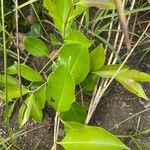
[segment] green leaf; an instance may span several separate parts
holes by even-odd
[[[20,64],[21,74],[21,76],[25,79],[29,81],[36,82],[42,82],[43,81],[43,77],[39,74],[37,73],[39,72],[37,72],[31,68],[24,64]],[[16,62],[14,65],[16,68],[16,73],[14,69],[12,72],[10,70],[11,74],[14,73],[12,74],[17,74],[18,66],[18,65]],[[11,68],[14,68],[12,65]]]
[[[59,31],[63,34],[66,32],[68,32],[68,31],[71,26],[70,27],[70,22],[66,21],[69,19],[69,15],[72,11],[73,9],[72,4],[72,0],[54,0],[56,1],[48,0],[44,0],[44,6],[48,9],[50,17],[51,16],[52,16],[54,21],[55,25]]]
[[[50,34],[50,38],[51,44],[52,46],[61,45],[61,42],[57,39],[57,35],[53,34]]]
[[[76,2],[78,1],[66,0],[54,0],[56,1],[50,0],[44,0],[44,5],[49,12],[49,14],[52,18],[53,16],[54,23],[57,29],[61,32],[62,36],[69,34],[72,31],[71,26],[72,28],[73,19],[77,16],[81,14],[86,8],[86,6],[80,5],[79,6]]]
[[[84,46],[88,48],[94,43],[86,37],[82,32],[76,31],[74,31],[70,33],[65,39],[65,43],[68,44],[78,43],[83,45]]]
[[[66,134],[71,130],[77,130],[81,129],[85,127],[86,126],[82,124],[77,122],[63,122],[64,124]]]
[[[103,78],[110,78],[114,76],[114,75],[117,71],[121,65],[120,64],[117,64],[113,65],[105,65],[101,68],[100,69],[99,71],[92,72],[95,74]],[[121,68],[121,69],[117,75],[130,69],[129,68],[129,67],[125,65]]]
[[[53,0],[44,0],[44,4],[45,8],[49,11],[49,15],[56,19],[58,19],[58,15],[57,8]]]
[[[21,69],[21,76],[27,80],[35,82],[39,82],[43,81],[43,79],[41,75],[39,74],[37,73],[39,72],[37,72],[31,68],[24,64],[22,64],[20,65]]]
[[[5,101],[5,97],[4,99],[3,91],[0,90],[0,107]]]
[[[7,123],[7,119],[9,119],[10,118],[12,114],[14,109],[15,103],[10,103],[8,104],[8,108],[7,108],[3,111],[3,115],[2,113],[4,123]]]
[[[150,82],[150,74],[145,73],[137,70],[128,70],[126,71],[121,73],[119,76],[121,76],[132,79],[135,81],[148,82]]]
[[[96,7],[100,9],[115,9],[116,8],[115,4],[115,0],[82,0],[77,4],[79,4],[90,7]]]
[[[21,106],[19,110],[18,116],[19,122],[19,127],[21,128],[29,119],[30,114],[32,107],[33,102],[35,98],[33,94],[31,94],[24,102]]]
[[[63,45],[63,46],[60,51],[60,57],[64,59],[65,60],[66,60],[70,57],[71,57],[70,68],[69,66],[71,74],[72,75],[74,79],[76,84],[78,84],[85,79],[85,78],[89,72],[89,68],[90,64],[89,57],[88,49],[84,46],[83,46],[80,44],[67,44]]]
[[[93,92],[98,79],[98,76],[94,74],[89,74],[83,81],[82,83],[81,81],[81,86],[84,92],[85,91],[87,93],[92,94],[92,92]]]
[[[63,121],[68,121],[75,122],[84,123],[86,118],[86,108],[84,106],[80,106],[78,102],[77,104],[76,100],[74,103],[72,103],[70,110],[66,112],[63,112],[61,115],[61,119],[62,117]]]
[[[54,107],[54,109],[58,112],[68,111],[70,108],[72,103],[74,102],[75,98],[75,86],[74,81],[69,71],[68,67],[67,67],[63,65],[61,66],[59,66],[55,71],[51,73],[48,79],[47,94],[47,99],[50,100],[50,104]]]
[[[47,45],[41,40],[35,37],[30,36],[26,36],[24,39],[24,45],[26,50],[34,56],[39,57],[48,57],[49,53],[49,51]]]
[[[43,118],[43,110],[38,107],[36,101],[36,99],[35,99],[32,104],[32,108],[31,111],[30,116],[37,121],[41,122]]]
[[[35,99],[34,99],[31,111],[31,114],[30,114],[32,118],[38,121],[42,121],[43,117],[43,108],[45,107],[46,99],[46,87],[45,85],[38,89],[37,92],[34,93]]]
[[[36,91],[34,95],[35,95],[35,100],[37,104],[38,107],[42,109],[45,107],[46,99],[46,85],[43,85],[42,87],[37,90],[39,91]]]
[[[100,69],[104,64],[106,59],[106,56],[105,51],[102,44],[101,44],[93,50],[90,54],[90,66],[91,70],[90,68],[91,71],[96,71]]]
[[[37,21],[36,21],[32,24],[31,29],[31,30],[29,34],[32,36],[36,37],[40,37],[42,35],[42,31],[41,24]]]
[[[122,76],[118,75],[115,79],[124,86],[127,90],[136,95],[139,97],[146,99],[144,100],[148,100],[148,99],[141,85],[133,80]]]
[[[17,74],[17,70],[16,67],[17,69],[16,65],[17,63],[15,61],[15,63],[7,68],[7,74],[12,75]]]
[[[14,86],[16,85],[12,86],[8,86],[7,89],[7,96],[9,100],[20,97],[21,95],[20,94],[20,90],[19,86]],[[22,96],[28,93],[29,92],[27,88],[26,87],[22,87]],[[5,99],[5,88],[2,95]]]
[[[19,83],[17,79],[8,75],[7,76],[7,84],[8,86],[12,86],[17,85],[15,86],[19,85]],[[5,75],[0,74],[0,86],[4,87],[5,85]]]
[[[74,8],[75,6],[74,12],[73,10],[70,14],[69,20],[72,20],[76,17],[83,13],[87,8],[86,6],[75,4],[75,5]]]
[[[68,132],[67,133],[64,139],[60,142],[58,143],[61,144],[64,148],[66,150],[92,150],[90,149],[97,150],[123,150],[127,149],[129,150],[129,148],[124,145],[119,139],[109,132],[103,129],[103,128],[98,127],[84,126],[86,127],[76,129],[72,129]]]

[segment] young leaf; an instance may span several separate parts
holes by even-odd
[[[141,85],[133,80],[125,77],[121,75],[122,76],[118,75],[115,79],[124,86],[127,90],[136,95],[139,97],[144,98],[142,99],[148,100],[148,99]]]
[[[117,71],[120,66],[120,64],[117,64],[113,65],[105,65],[101,68],[100,69],[99,71],[92,72],[95,74],[103,78],[109,78],[113,77],[113,76]],[[130,69],[129,68],[129,67],[125,65],[124,65],[117,75]]]
[[[21,128],[29,119],[30,114],[33,102],[35,98],[33,94],[31,94],[24,102],[21,106],[19,110],[18,116],[19,122],[19,127]]]
[[[69,71],[68,67],[67,67],[63,65],[61,66],[59,66],[55,71],[51,73],[48,79],[47,94],[47,99],[50,99],[50,103],[54,108],[57,112],[59,112],[68,111],[70,108],[72,103],[74,102],[75,98],[75,86],[74,81]]]
[[[115,3],[115,1],[113,0],[82,0],[77,4],[79,4],[90,7],[96,7],[100,9],[115,9],[116,8]]]
[[[20,90],[19,86],[17,86],[13,85],[15,86],[8,86],[7,89],[7,96],[9,100],[20,97],[21,95],[20,94]],[[22,87],[22,96],[28,93],[28,89],[26,87]],[[5,90],[4,88],[3,95],[5,98]]]
[[[80,106],[78,102],[77,104],[76,100],[74,103],[72,103],[70,110],[66,112],[63,112],[61,115],[61,119],[62,117],[63,121],[68,121],[75,122],[84,123],[84,122],[86,118],[86,108],[84,106]]]
[[[84,91],[90,94],[92,94],[92,92],[93,92],[98,79],[98,76],[94,74],[89,74],[83,81],[82,83],[81,81],[81,86],[83,90]]]
[[[72,128],[68,133],[67,131],[65,138],[60,142],[58,143],[61,144],[64,148],[66,150],[92,150],[90,149],[97,150],[101,150],[99,149],[106,150],[129,150],[129,148],[124,145],[119,139],[109,132],[103,129],[104,128],[96,127],[86,126],[82,128],[74,129]]]
[[[93,50],[90,54],[90,66],[91,70],[90,68],[91,71],[96,71],[100,69],[104,64],[106,59],[106,56],[105,51],[102,44],[101,44]]]
[[[89,48],[92,44],[93,42],[86,37],[82,32],[76,31],[71,32],[65,39],[65,42],[66,44],[77,43],[81,44],[86,47]]]
[[[38,91],[34,93],[35,99],[34,99],[31,111],[31,114],[30,114],[32,118],[38,121],[42,121],[43,117],[43,111],[42,111],[45,106],[46,100],[46,86],[45,85],[41,87]]]
[[[80,44],[66,44],[61,48],[60,53],[60,57],[64,59],[65,60],[66,60],[70,57],[71,57],[70,68],[69,66],[71,74],[72,75],[74,79],[76,84],[78,84],[82,81],[84,80],[87,75],[89,71],[89,67],[90,65],[88,49],[84,46],[83,46]]]
[[[30,36],[26,36],[24,39],[24,45],[26,50],[34,56],[39,57],[48,57],[49,53],[48,47],[47,46],[44,42],[39,39],[35,37]]]
[[[148,82],[150,82],[150,74],[145,73],[137,70],[128,70],[126,71],[121,73],[119,76],[121,76],[132,79],[135,81]]]
[[[12,86],[17,85],[15,86],[19,85],[19,83],[17,79],[8,75],[7,76],[7,84],[8,86]],[[5,75],[0,74],[0,86],[4,87],[5,85]]]

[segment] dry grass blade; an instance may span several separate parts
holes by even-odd
[[[120,0],[115,0],[117,10],[120,21],[120,23],[121,23],[125,38],[126,45],[128,50],[132,49],[131,48],[131,46],[129,38],[128,26],[127,25],[126,19],[122,5],[122,1]]]

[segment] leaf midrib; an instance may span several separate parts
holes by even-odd
[[[62,100],[64,93],[63,95],[65,88],[66,84],[66,80],[68,77],[68,71],[67,74],[65,78],[62,90],[59,102],[58,109],[58,113],[61,105],[62,101]]]

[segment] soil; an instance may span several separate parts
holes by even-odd
[[[123,136],[124,135],[128,135],[138,133],[150,128],[150,111],[146,111],[146,110],[150,108],[150,101],[145,101],[132,94],[125,89],[118,83],[115,81],[111,84],[110,89],[111,89],[109,93],[106,97],[102,98],[91,120],[90,125],[100,126],[108,130],[114,134]],[[21,149],[22,150],[49,150],[52,145],[53,141],[53,135],[54,113],[50,107],[46,105],[45,112],[45,117],[43,123],[38,123],[32,120],[29,121],[23,129],[22,134],[20,134],[18,138],[15,139],[15,144],[11,150]],[[138,47],[136,51],[132,56],[127,63],[130,66],[134,68],[145,72],[150,73],[150,53],[143,58],[141,62],[139,62],[143,53],[141,53],[141,49],[147,47],[147,46]],[[19,132],[17,121],[17,116],[16,111],[11,119],[12,128],[15,133]],[[131,138],[120,138],[133,150],[139,149],[136,145]],[[142,143],[150,143],[150,134],[145,134],[137,137],[135,139]],[[2,118],[0,118],[0,137],[6,138],[7,136],[6,126],[2,123]],[[150,84],[144,82],[143,87],[149,97],[150,95]],[[3,55],[4,54],[0,53],[0,72],[4,71],[3,70]],[[62,138],[64,134],[63,129],[60,129],[60,138]],[[2,117],[3,106],[0,106],[0,114]],[[149,150],[149,148],[143,145],[142,150]],[[134,115],[137,114],[135,117],[129,118]],[[84,100],[89,102],[89,99]],[[127,122],[124,120],[128,118]],[[1,146],[0,149],[4,149]],[[146,112],[141,112],[145,110],[145,111]]]

